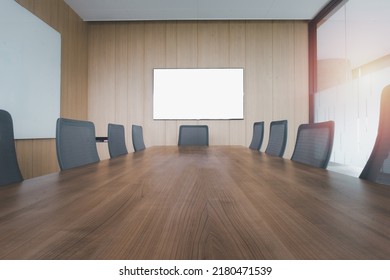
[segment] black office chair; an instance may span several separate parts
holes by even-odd
[[[56,136],[57,157],[60,168],[64,170],[89,164],[99,162],[100,160],[97,151],[95,133],[95,127],[93,123],[88,121],[75,120],[62,118],[57,119]]]
[[[13,123],[11,115],[6,110],[0,110],[0,186],[18,182],[23,181],[23,177],[20,171],[16,155],[15,143],[14,138]]]
[[[179,134],[178,145],[181,146],[208,146],[209,144],[209,133],[208,126],[206,125],[181,125],[179,129]]]
[[[125,133],[124,126],[122,125],[109,123],[108,126],[108,146],[109,150],[110,158],[118,157],[119,156],[128,154],[128,152],[125,141]]]
[[[287,127],[288,123],[287,120],[282,120],[280,121],[275,121],[271,122],[270,127],[270,132],[269,141],[267,147],[265,151],[266,154],[279,157],[283,157],[284,152],[286,147],[287,137]]]
[[[371,154],[362,172],[359,177],[363,179],[382,184],[390,185],[390,84],[383,89],[381,97],[380,114],[379,122],[378,131],[375,144]]]
[[[135,152],[143,150],[146,148],[144,143],[143,134],[143,130],[142,126],[136,125],[132,125],[132,137],[133,147]]]
[[[252,140],[250,144],[249,148],[253,150],[260,150],[263,141],[264,133],[264,122],[255,122],[253,125],[253,131]]]
[[[310,124],[301,124],[298,129],[298,133],[293,154],[291,160],[316,167],[323,168],[325,169],[327,167],[330,157],[333,145],[334,133],[334,121],[328,121],[326,122]]]

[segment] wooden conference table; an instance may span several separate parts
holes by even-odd
[[[91,165],[48,175],[0,188],[0,259],[390,259],[390,187],[374,184],[330,171],[313,168],[286,160],[271,157],[244,147],[212,146],[204,148],[152,147],[140,152]]]

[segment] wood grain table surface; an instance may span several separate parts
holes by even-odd
[[[179,147],[166,147],[152,147],[140,152],[82,167],[51,174],[0,188],[0,259],[175,259],[390,259],[390,187],[372,183],[348,176],[325,170],[310,167],[284,159],[274,157],[239,146]]]

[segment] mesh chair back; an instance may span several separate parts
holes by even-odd
[[[208,146],[209,144],[209,135],[208,126],[206,125],[181,125],[179,129],[179,136],[178,145],[181,146]]]
[[[19,182],[23,180],[19,167],[17,160],[15,146],[13,127],[13,123],[11,115],[5,110],[0,110],[0,186],[9,184]]]
[[[125,141],[125,132],[124,127],[123,125],[115,124],[110,124],[112,123],[108,124],[108,145],[110,157],[113,158],[118,156],[125,155],[128,153]]]
[[[283,120],[281,121],[275,121],[271,122],[270,127],[270,132],[269,141],[266,149],[265,152],[269,155],[280,157],[282,157],[284,153],[286,147],[287,137],[287,124],[288,124],[287,120]]]
[[[377,138],[374,147],[370,156],[360,176],[361,179],[365,179],[374,182],[387,185],[390,185],[390,84],[383,89],[381,97],[380,114]]]
[[[300,125],[298,129],[298,133],[294,150],[291,160],[309,165],[316,167],[322,168],[326,168],[328,164],[333,145],[334,133],[334,121],[329,121],[325,122],[312,124],[304,124]]]
[[[57,120],[56,135],[56,139],[57,157],[60,168],[64,170],[93,163],[99,162],[99,158],[96,145],[95,132],[95,127],[93,123],[88,121],[72,120],[70,119],[60,118]]]
[[[260,150],[263,141],[264,131],[264,122],[255,122],[253,126],[253,131],[252,140],[250,145],[249,148],[253,150]]]
[[[136,125],[132,125],[132,135],[133,147],[135,152],[140,151],[145,149],[144,139],[143,138],[143,130],[142,126]]]

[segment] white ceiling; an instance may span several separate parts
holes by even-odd
[[[295,19],[301,19],[306,20],[311,19],[331,0],[64,0],[84,21],[114,21],[123,20],[127,21],[150,20],[238,20],[242,19],[251,20],[282,19],[280,20]]]

